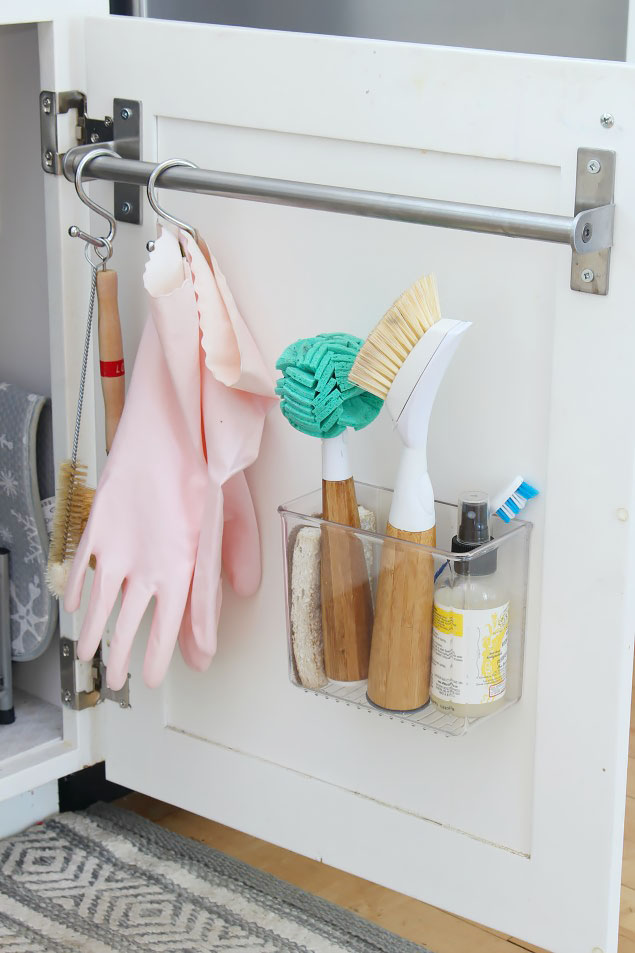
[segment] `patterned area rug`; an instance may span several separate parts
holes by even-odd
[[[421,947],[400,938],[336,906],[217,851],[173,833],[124,810],[98,804],[87,812],[61,814],[14,837],[0,842],[0,951],[11,953],[216,953],[428,953]]]

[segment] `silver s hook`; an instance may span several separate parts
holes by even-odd
[[[169,159],[157,165],[152,172],[149,177],[146,190],[149,203],[157,215],[188,233],[198,245],[199,239],[198,233],[196,229],[167,212],[159,205],[156,195],[157,179],[166,169],[176,166],[183,166],[195,169],[199,167],[188,160],[178,159]],[[154,248],[154,241],[148,241],[146,248],[151,252]]]
[[[95,265],[89,257],[89,246],[93,247],[103,267],[112,255],[113,251],[112,247],[116,232],[117,225],[114,216],[107,210],[100,206],[90,198],[84,190],[82,178],[85,166],[95,158],[101,156],[121,158],[118,154],[112,150],[104,148],[97,148],[85,153],[80,160],[75,171],[74,182],[77,195],[84,204],[107,220],[109,224],[109,231],[106,237],[95,237],[83,231],[79,227],[74,225],[69,228],[68,232],[70,236],[82,239],[87,245],[85,252],[87,259],[91,265]]]

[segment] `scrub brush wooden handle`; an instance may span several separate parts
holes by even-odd
[[[396,711],[410,711],[425,705],[429,699],[433,602],[434,598],[434,563],[432,555],[412,547],[384,541],[376,600],[375,621],[373,630],[368,681],[368,697],[375,704],[383,708]],[[386,535],[396,539],[429,546],[436,546],[436,531],[434,527],[420,532],[406,532],[387,525]]]
[[[368,675],[371,630],[373,622],[371,597],[368,572],[361,540],[348,530],[324,525],[321,538],[321,593],[325,672],[329,679],[344,681],[364,680]],[[322,511],[323,519],[359,529],[360,522],[353,478],[340,481],[322,481]]]
[[[98,329],[101,381],[105,411],[106,451],[109,452],[123,410],[125,395],[125,375],[121,327],[118,306],[117,290],[118,286],[117,273],[112,270],[100,270],[97,275]]]
[[[470,324],[442,318],[434,275],[427,275],[420,279],[402,294],[374,328],[361,348],[349,375],[349,381],[386,400],[387,408],[404,443],[386,535],[394,539],[384,541],[376,599],[367,695],[375,705],[396,711],[412,711],[428,703],[431,654],[434,587],[434,562],[432,554],[405,543],[435,546],[435,512],[434,495],[428,473],[426,450],[429,417],[438,388],[461,334]]]
[[[354,484],[346,450],[346,428],[362,429],[376,417],[382,405],[382,400],[349,383],[348,374],[363,341],[349,334],[335,332],[297,341],[286,348],[275,365],[284,375],[276,384],[276,392],[281,398],[280,411],[296,430],[322,439],[322,513],[324,520],[359,529],[360,524]],[[331,679],[339,681],[357,681],[367,677],[372,620],[372,601],[363,544],[349,529],[324,525],[321,532],[321,611],[326,675]]]

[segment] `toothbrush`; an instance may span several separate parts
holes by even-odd
[[[286,348],[275,366],[284,373],[275,386],[281,399],[281,411],[293,427],[306,434],[322,438],[322,519],[359,529],[359,514],[346,439],[347,428],[361,429],[376,417],[382,405],[381,400],[349,382],[348,374],[363,341],[348,334],[332,333],[298,341]],[[355,534],[332,526],[323,526],[321,536],[321,608],[325,671],[328,678],[337,681],[356,681],[367,678],[372,624],[372,605],[369,580],[362,543]]]
[[[517,476],[506,488],[494,496],[491,511],[508,524],[514,519],[529,501],[539,494],[538,490],[524,480],[522,476]],[[434,579],[436,583],[450,563],[446,560],[435,573]]]
[[[440,382],[469,323],[441,318],[436,283],[433,276],[425,276],[403,294],[374,329],[361,349],[349,376],[350,380],[377,396],[385,397],[386,405],[404,444],[392,501],[386,535],[405,542],[434,547],[436,540],[434,497],[427,466],[427,441],[429,418]],[[417,547],[386,542],[383,547],[382,560],[378,584],[368,679],[368,699],[377,706],[392,711],[412,711],[425,705],[429,699],[433,599],[434,595],[434,564],[432,555]]]
[[[522,476],[518,475],[502,490],[493,497],[491,508],[504,522],[508,523],[518,515],[528,502],[539,494],[538,490],[524,480]]]

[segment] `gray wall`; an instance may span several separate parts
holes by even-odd
[[[263,28],[400,40],[443,45],[612,60],[625,60],[628,0],[118,0],[113,1],[121,12],[147,11],[147,15],[158,18],[212,22]]]
[[[39,100],[39,60],[36,25],[0,27],[0,380],[7,380],[35,392],[50,395],[49,343],[43,175],[40,163]]]

